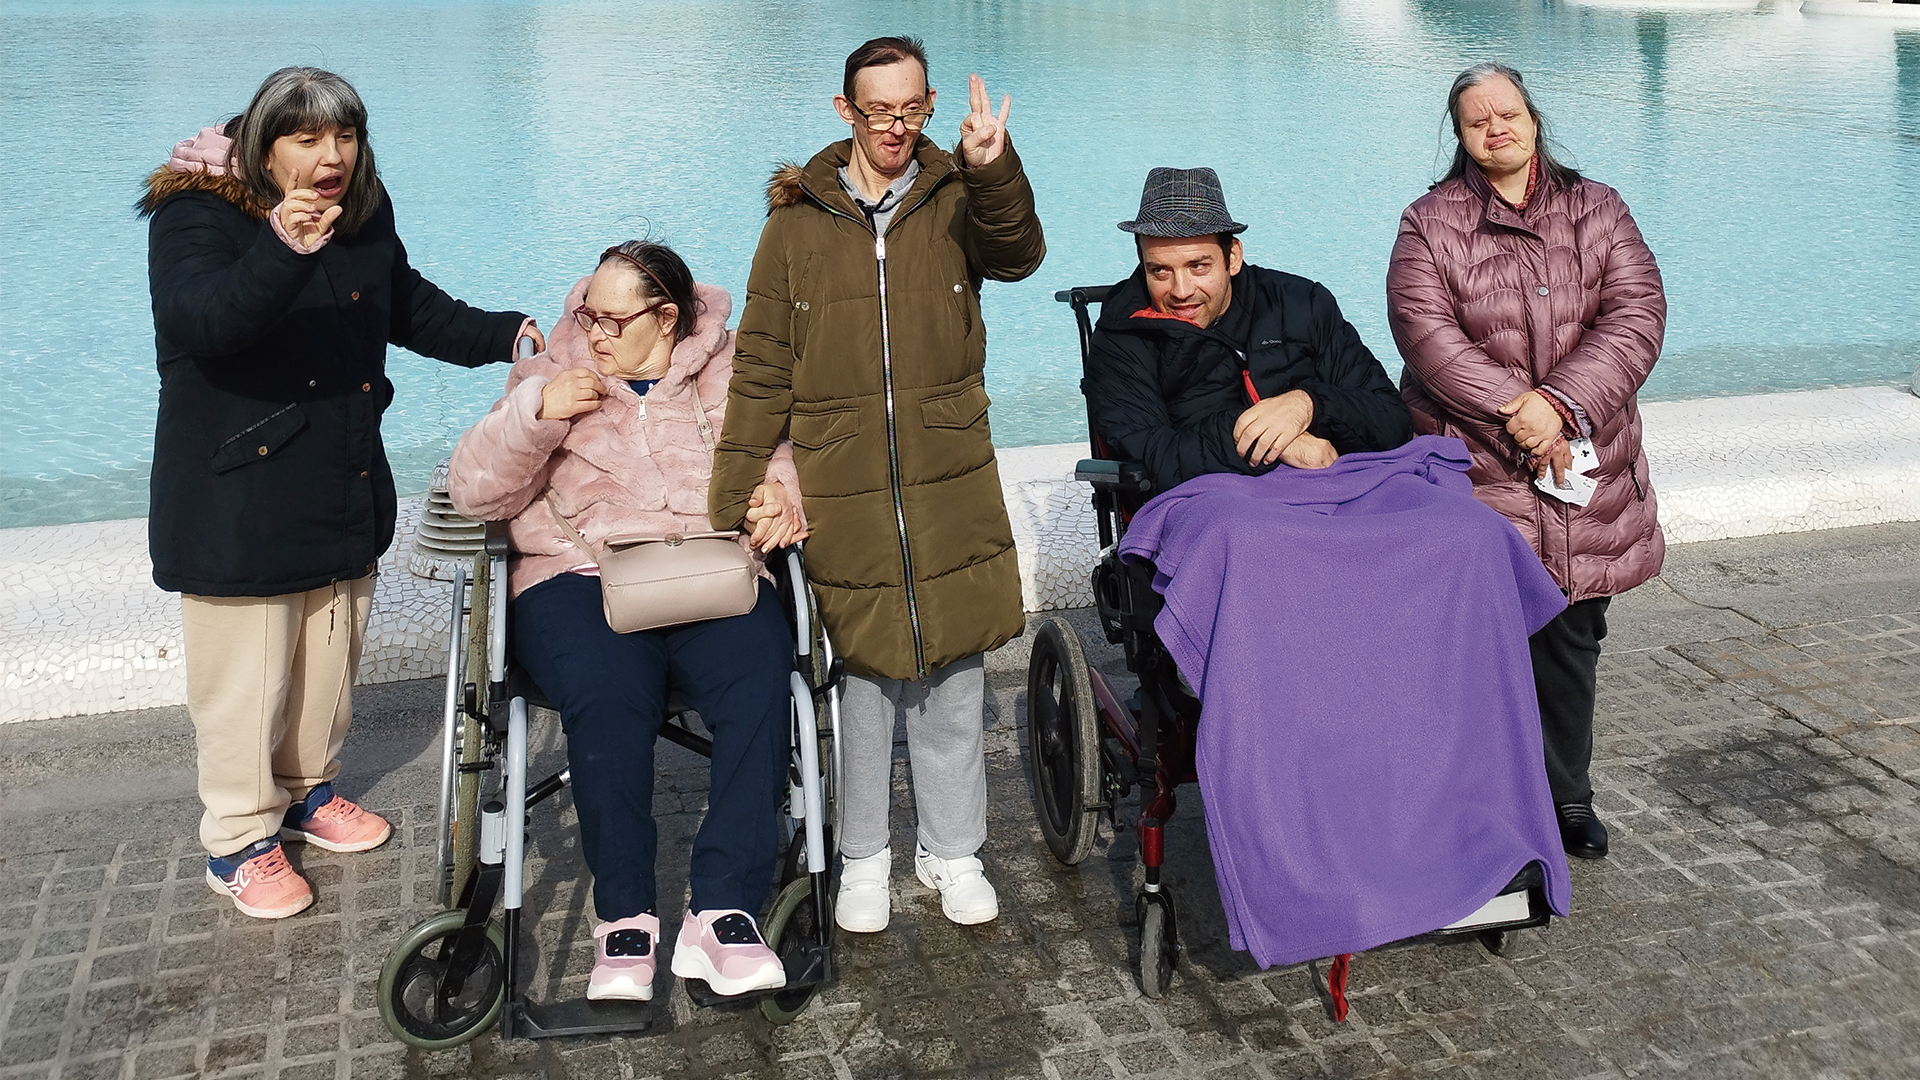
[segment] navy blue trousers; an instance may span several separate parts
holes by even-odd
[[[559,710],[567,738],[572,790],[598,918],[607,922],[655,909],[657,831],[653,816],[654,752],[669,683],[702,718],[713,739],[708,811],[693,843],[690,872],[692,911],[738,908],[757,916],[770,886],[778,854],[777,814],[788,754],[789,682],[795,649],[775,590],[763,581],[757,606],[746,615],[630,634],[613,633],[604,619],[598,578],[564,573],[530,588],[512,602],[510,614],[516,658]]]

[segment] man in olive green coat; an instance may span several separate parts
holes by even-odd
[[[769,217],[753,262],[737,345],[729,406],[709,491],[714,526],[730,529],[764,515],[748,501],[777,443],[791,438],[808,520],[807,568],[826,626],[848,667],[842,723],[842,883],[836,915],[845,930],[884,929],[890,909],[888,823],[892,739],[896,721],[906,722],[919,821],[916,870],[956,923],[996,918],[997,898],[975,854],[985,838],[984,654],[1021,633],[1024,622],[1016,558],[989,431],[979,290],[983,279],[1016,281],[1036,271],[1046,250],[1030,187],[1006,135],[1007,98],[996,116],[982,80],[970,76],[970,110],[953,153],[920,134],[934,111],[923,48],[912,38],[870,40],[849,57],[835,109],[852,128],[852,139],[830,145],[804,166],[783,165],[768,184]]]

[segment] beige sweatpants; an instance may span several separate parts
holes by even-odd
[[[371,607],[373,576],[302,592],[271,597],[181,597],[189,708],[196,732],[199,794],[205,807],[199,837],[210,854],[225,857],[277,832],[289,803],[338,774],[338,758],[351,718],[351,695]]]

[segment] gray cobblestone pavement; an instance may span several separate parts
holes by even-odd
[[[1034,830],[1020,745],[1025,646],[1015,642],[990,662],[992,827],[985,858],[1003,898],[997,923],[958,929],[908,873],[886,934],[841,939],[842,978],[794,1025],[772,1029],[755,1014],[694,1010],[676,990],[669,1029],[647,1038],[503,1043],[490,1035],[461,1050],[423,1055],[391,1042],[373,1005],[374,984],[390,943],[428,913],[438,686],[418,683],[362,691],[342,785],[399,826],[387,848],[356,856],[296,852],[319,897],[312,911],[275,925],[245,919],[207,889],[195,841],[191,732],[179,708],[0,727],[0,1080],[206,1076],[355,1079],[389,1077],[1368,1077],[1916,1077],[1920,1064],[1920,525],[1686,546],[1672,553],[1664,577],[1616,602],[1602,671],[1596,799],[1615,836],[1608,860],[1574,865],[1574,916],[1513,938],[1503,958],[1474,946],[1409,948],[1356,957],[1349,1022],[1328,1022],[1303,968],[1263,971],[1227,947],[1196,792],[1187,788],[1169,840],[1169,876],[1181,903],[1184,955],[1167,997],[1148,1002],[1131,981],[1134,844],[1125,830],[1073,870],[1052,863]],[[565,802],[536,815],[528,911],[538,914],[535,996],[578,996],[590,961],[585,880]],[[699,760],[666,746],[659,797],[667,888],[685,882],[684,850],[705,800]],[[912,843],[903,762],[897,778],[896,849]],[[538,726],[539,762],[561,761],[556,724]],[[1096,663],[1120,667],[1079,611]]]

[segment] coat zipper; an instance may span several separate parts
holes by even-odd
[[[904,588],[913,643],[916,677],[923,678],[928,674],[923,637],[919,619],[911,553],[904,515],[903,487],[897,440],[896,402],[891,367],[890,323],[888,307],[885,236],[874,229],[872,222],[846,214],[814,194],[815,202],[829,213],[864,225],[875,237],[874,249],[876,261],[881,325],[882,362],[891,494],[902,559]],[[890,220],[889,227],[926,203],[948,176],[942,176],[912,206],[899,209]]]
[[[911,552],[904,516],[902,476],[897,445],[896,403],[891,367],[891,353],[886,260],[886,242],[884,234],[876,234],[874,248],[877,266],[883,379],[885,402],[891,491],[902,558],[906,601],[913,640],[916,677],[925,677],[927,673],[921,628],[919,623]]]

